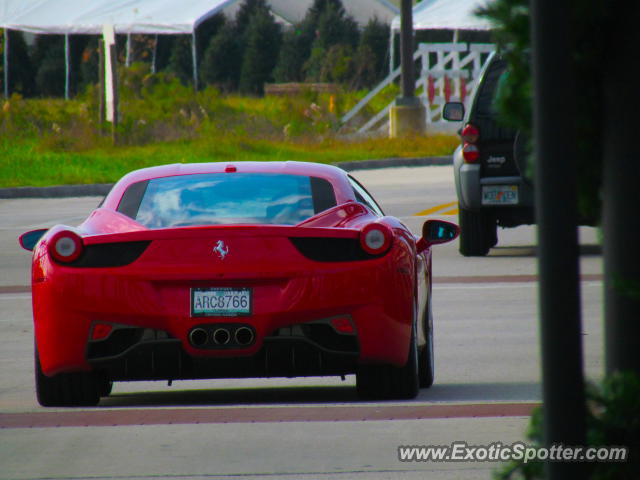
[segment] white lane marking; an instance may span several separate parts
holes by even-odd
[[[31,294],[29,293],[17,294],[13,293],[1,294],[0,292],[0,301],[3,300],[18,300],[31,299]]]

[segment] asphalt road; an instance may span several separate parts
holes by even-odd
[[[175,383],[170,387],[161,382],[117,383],[112,396],[95,409],[42,409],[35,404],[32,377],[32,333],[30,295],[23,290],[29,281],[29,254],[18,248],[16,238],[20,232],[59,223],[77,224],[101,200],[96,197],[0,200],[0,479],[150,478],[260,478],[345,479],[490,478],[494,463],[407,463],[397,460],[398,445],[448,444],[461,439],[471,444],[522,441],[529,404],[540,401],[540,374],[538,341],[535,228],[527,227],[501,231],[499,245],[485,258],[463,258],[457,252],[457,243],[436,247],[434,254],[434,305],[436,348],[436,384],[413,401],[376,404],[356,400],[353,378],[195,381]],[[386,213],[400,217],[417,233],[427,217],[456,221],[451,166],[373,170],[352,172],[380,202]],[[583,228],[581,234],[583,256],[581,262],[585,369],[589,378],[599,378],[602,372],[602,262],[593,229]]]

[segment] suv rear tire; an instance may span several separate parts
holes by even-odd
[[[465,256],[486,256],[491,248],[497,244],[497,225],[495,219],[490,215],[485,212],[478,212],[464,209],[459,206],[460,239],[459,248],[460,253]]]

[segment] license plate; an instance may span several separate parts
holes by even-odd
[[[195,317],[200,316],[246,316],[251,315],[252,301],[252,292],[250,288],[193,288],[191,291],[191,315]]]
[[[518,204],[518,185],[509,185],[505,186],[501,185],[499,186],[482,186],[482,204],[487,205],[509,205]]]

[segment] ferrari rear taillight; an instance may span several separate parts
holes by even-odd
[[[471,124],[467,124],[463,129],[460,135],[463,142],[462,154],[465,162],[468,163],[474,163],[478,161],[479,157],[479,151],[476,144],[480,135],[478,128]]]
[[[387,251],[391,245],[392,241],[392,232],[387,226],[380,224],[370,224],[363,229],[360,236],[361,246],[368,253],[374,255],[379,255]]]
[[[69,263],[74,261],[79,258],[82,253],[84,248],[82,240],[77,234],[69,231],[63,231],[54,235],[49,244],[49,252],[53,259],[62,263]]]

